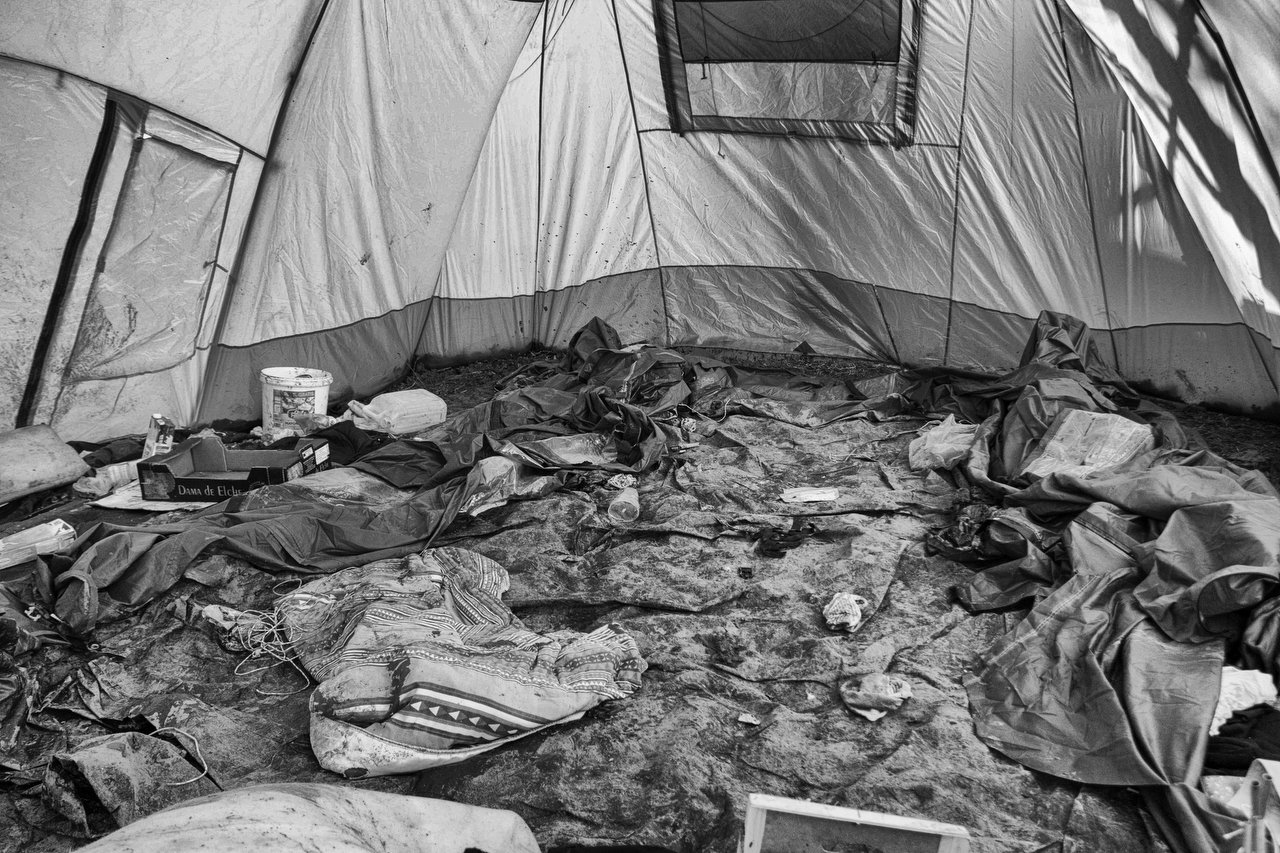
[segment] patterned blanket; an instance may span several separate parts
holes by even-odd
[[[312,745],[323,767],[353,778],[419,770],[462,760],[545,727],[577,718],[601,701],[625,697],[637,689],[646,666],[632,638],[612,624],[583,635],[568,630],[543,635],[525,628],[500,598],[508,587],[508,575],[500,564],[463,548],[438,548],[401,559],[379,561],[320,578],[281,598],[275,611],[301,664],[321,683],[311,697]]]

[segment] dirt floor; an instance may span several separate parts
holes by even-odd
[[[969,568],[923,551],[923,533],[944,523],[957,497],[944,485],[912,473],[905,450],[922,421],[842,422],[812,429],[771,419],[734,416],[701,428],[672,464],[641,478],[642,516],[633,528],[619,531],[600,519],[610,491],[596,477],[534,501],[519,501],[453,525],[437,544],[468,547],[505,565],[512,581],[505,601],[533,631],[588,630],[612,621],[636,638],[649,667],[639,693],[596,707],[583,718],[459,764],[414,775],[346,782],[318,767],[308,745],[306,683],[291,668],[257,665],[221,643],[196,614],[208,602],[264,610],[294,582],[227,557],[207,559],[198,581],[184,581],[135,619],[101,632],[101,653],[39,652],[40,720],[63,728],[43,735],[49,751],[65,750],[92,735],[174,726],[199,735],[211,773],[197,785],[160,791],[178,799],[260,781],[320,781],[516,810],[550,851],[639,843],[682,853],[734,850],[747,794],[767,793],[961,824],[973,834],[975,851],[1165,851],[1136,792],[1080,786],[1028,771],[987,748],[975,736],[963,684],[969,658],[1011,627],[1019,614],[970,615],[955,604],[949,589],[969,576]],[[444,398],[455,413],[490,399],[497,390],[531,382],[558,354],[533,352],[455,367],[414,369],[397,388],[424,387]],[[0,796],[0,850],[52,853],[84,844],[84,831],[50,812],[35,772]],[[1280,481],[1280,426],[1184,407],[1171,407],[1215,451]],[[805,509],[779,504],[778,492],[789,486],[836,486],[841,494],[793,548],[772,556],[756,544],[762,531]],[[839,359],[700,350],[739,365],[855,380],[888,372],[887,365]],[[875,723],[853,713],[846,700],[863,677],[884,673],[910,684],[912,697]],[[821,610],[837,591],[865,598],[866,620],[851,635],[825,625]],[[23,521],[0,519],[0,532],[61,516],[80,529],[103,514],[70,499]],[[178,760],[175,778],[190,776],[190,762]]]

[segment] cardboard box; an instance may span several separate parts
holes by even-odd
[[[197,436],[176,446],[168,453],[139,461],[138,472],[143,497],[148,500],[175,501],[209,500],[220,501],[265,485],[282,483],[330,467],[328,442],[322,439],[300,439],[295,450],[227,450],[217,437]]]

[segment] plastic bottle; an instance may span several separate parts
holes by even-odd
[[[607,512],[611,521],[616,524],[634,522],[638,517],[640,512],[638,493],[632,486],[621,490],[609,504]]]

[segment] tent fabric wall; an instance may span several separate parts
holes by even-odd
[[[447,254],[429,324],[422,338],[419,354],[457,358],[510,348],[511,341],[564,345],[576,329],[593,316],[607,314],[626,340],[664,339],[666,322],[641,149],[628,94],[628,70],[619,51],[619,27],[610,3],[551,2],[535,24],[500,101]]]
[[[33,353],[47,315],[64,248],[76,218],[86,174],[102,122],[105,94],[102,89],[50,70],[0,58],[0,138],[0,187],[0,274],[0,411],[8,414],[6,427],[19,408],[32,364]]]
[[[588,258],[582,247],[559,231],[542,227],[535,247],[527,245],[527,219],[535,192],[543,225],[556,192],[573,199],[577,233],[625,233],[644,217],[586,200],[584,187],[618,186],[602,166],[632,156],[620,147],[575,156],[611,135],[586,128],[576,137],[556,133],[557,117],[608,104],[606,39],[595,38],[578,62],[593,70],[586,96],[564,87],[558,74],[569,66],[552,58],[580,32],[599,32],[604,3],[563,15],[555,3],[540,39],[552,34],[540,63],[537,93],[529,74],[507,87],[450,248],[441,293],[419,351],[446,361],[503,349],[502,342],[560,344],[567,323],[538,298],[550,290],[576,291],[560,304],[623,326],[662,308],[647,335],[663,342],[780,351],[806,346],[819,353],[995,369],[1015,365],[1032,320],[1044,308],[1075,314],[1098,330],[1102,352],[1150,390],[1257,412],[1275,404],[1268,314],[1256,306],[1268,298],[1255,262],[1252,313],[1240,319],[1248,288],[1225,280],[1222,255],[1200,233],[1217,225],[1182,198],[1185,182],[1161,162],[1140,109],[1118,112],[1119,100],[1222,99],[1202,73],[1184,81],[1172,65],[1119,88],[1112,78],[1127,74],[1110,52],[1108,40],[1158,42],[1134,0],[1107,0],[1137,36],[1079,26],[1075,15],[1091,2],[942,0],[925,4],[919,58],[915,139],[904,147],[741,133],[673,133],[663,86],[652,2],[616,0],[611,5],[634,120],[653,240],[652,261],[623,275],[537,263],[531,297],[527,256]],[[496,210],[520,233],[521,254],[492,250]],[[556,171],[531,188],[527,168],[538,141]],[[531,115],[540,107],[540,140],[510,117]],[[1192,5],[1167,0],[1179,15],[1195,17]],[[1250,222],[1266,222],[1256,207],[1239,215]],[[506,298],[492,290],[495,282],[513,282]],[[1254,16],[1274,20],[1254,3]]]
[[[11,24],[0,36],[0,54],[68,71],[66,75],[7,60],[27,81],[0,94],[5,115],[36,117],[49,158],[5,177],[34,219],[2,209],[0,223],[11,262],[0,273],[0,298],[20,307],[13,340],[30,340],[70,228],[105,101],[119,110],[97,204],[45,364],[36,412],[80,436],[138,429],[137,413],[162,408],[189,422],[256,417],[260,367],[317,366],[336,373],[335,396],[376,391],[418,354],[449,361],[540,344],[560,345],[592,315],[611,321],[627,340],[865,356],[907,363],[1000,369],[1015,364],[1032,319],[1044,308],[1076,315],[1100,331],[1097,341],[1127,377],[1154,391],[1254,412],[1280,413],[1280,91],[1272,85],[1280,11],[1266,0],[932,0],[919,4],[913,122],[909,136],[790,136],[759,132],[672,131],[654,0],[454,0],[433,4],[363,0],[233,0],[213,6],[180,0],[159,16],[138,0],[55,0],[50,7],[0,0]],[[144,120],[191,157],[233,164],[221,203],[225,213],[210,275],[196,287],[192,264],[208,262],[209,240],[192,242],[177,267],[205,297],[170,328],[171,356],[120,363],[90,321],[106,310],[93,282],[131,195],[128,178]],[[778,81],[810,79],[781,68],[744,70],[735,65],[692,82],[703,101],[721,86],[715,109],[732,112],[731,83],[750,118],[786,107]],[[846,88],[814,85],[805,90],[803,121],[838,123],[850,110]],[[22,132],[3,129],[0,146],[30,158]],[[21,360],[21,345],[0,353]]]
[[[392,378],[415,353],[425,313],[417,308],[433,296],[446,246],[500,94],[537,12],[537,5],[504,0],[423,4],[334,0],[320,25],[290,102],[265,178],[257,216],[233,280],[230,306],[213,356],[200,412],[202,418],[255,416],[260,368],[282,364],[325,368],[335,375],[334,394],[369,391]],[[301,363],[307,351],[328,355],[322,363]],[[418,317],[417,328],[403,323],[406,313]]]
[[[1171,0],[1141,4],[1119,0],[1065,0],[1128,97],[1141,124],[1214,257],[1243,324],[1252,334],[1223,332],[1222,339],[1234,338],[1253,348],[1253,359],[1225,365],[1225,357],[1240,358],[1242,351],[1227,349],[1217,367],[1263,373],[1263,382],[1252,382],[1247,399],[1213,398],[1274,416],[1280,413],[1280,251],[1280,193],[1265,141],[1255,136],[1241,101],[1242,93],[1232,85],[1215,42],[1190,3]],[[1251,13],[1274,23],[1280,14],[1258,2]],[[1273,88],[1266,93],[1254,91],[1267,106],[1280,102],[1280,93]],[[1216,346],[1207,336],[1200,341],[1202,353]],[[1187,316],[1183,322],[1197,323],[1198,317]],[[1188,296],[1188,311],[1196,309]]]
[[[1030,325],[1001,322],[1003,318],[1033,319],[1044,307],[1070,314],[1099,329],[1108,325],[1066,62],[1057,32],[1061,29],[1054,0],[1014,3],[975,0],[967,81],[950,300],[957,306],[995,308],[1001,313],[995,318],[973,310],[952,311],[945,362],[967,368],[1015,365]]]
[[[79,415],[72,413],[70,419],[55,417],[55,408],[58,401],[68,390],[64,383],[66,368],[79,333],[80,323],[96,271],[96,260],[100,255],[111,227],[116,205],[130,163],[133,140],[145,120],[144,108],[140,104],[117,104],[116,119],[97,193],[97,202],[64,298],[62,306],[55,319],[52,335],[38,382],[33,423],[59,422],[74,424],[93,422],[102,411],[101,406]],[[28,381],[26,372],[19,381]]]
[[[539,178],[539,116],[546,6],[541,6],[498,102],[463,203],[454,224],[419,347],[419,354],[447,353],[459,358],[507,351],[514,346],[527,346],[535,340],[532,308],[535,280]]]
[[[1273,3],[1259,2],[1235,2],[1231,0],[1197,0],[1208,24],[1220,34],[1228,55],[1233,58],[1232,67],[1239,77],[1253,113],[1259,123],[1263,138],[1273,163],[1280,163],[1280,95],[1277,91],[1277,82],[1280,78],[1280,52],[1275,48],[1280,42],[1280,18]]]
[[[1245,399],[1269,381],[1248,330],[1199,229],[1129,101],[1073,16],[1064,15],[1064,34],[1069,53],[1085,154],[1085,173],[1090,183],[1095,231],[1105,273],[1105,287],[1118,368],[1127,375],[1139,377],[1144,388],[1169,397],[1187,399]],[[1190,315],[1197,318],[1193,325],[1185,321]]]
[[[541,131],[536,292],[548,293],[586,282],[657,266],[658,259],[640,142],[630,105],[628,76],[621,53],[612,3],[555,0],[549,3],[542,75]],[[626,310],[613,312],[620,335],[631,340],[665,336],[665,318],[655,276],[633,277],[636,284],[650,293],[613,303]],[[537,340],[563,346],[582,323],[591,318],[574,311],[551,310],[544,300],[544,310],[535,313]]]
[[[60,69],[157,106],[216,132],[259,154],[265,152],[284,92],[323,0],[167,0],[161,5],[133,0],[0,0],[0,54]]]
[[[142,431],[149,412],[161,411],[181,422],[194,422],[196,403],[225,287],[226,272],[236,252],[261,169],[261,161],[221,137],[153,107],[125,102],[117,113],[118,121],[104,176],[96,198],[96,215],[86,235],[44,366],[36,406],[36,419],[77,426],[77,435],[96,438]]]

